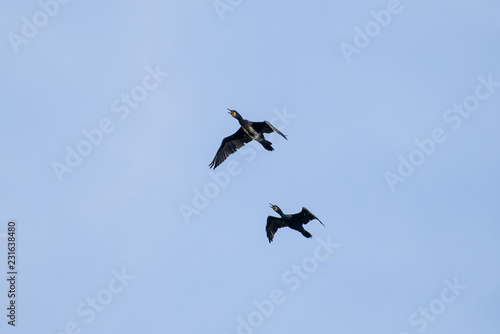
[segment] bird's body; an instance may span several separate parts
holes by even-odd
[[[322,222],[305,207],[302,208],[301,212],[294,214],[284,214],[281,209],[277,206],[271,204],[271,208],[279,214],[281,218],[276,217],[272,216],[268,216],[266,227],[266,232],[270,243],[272,242],[275,234],[279,228],[288,226],[290,228],[299,232],[301,232],[304,237],[309,238],[313,236],[310,233],[304,229],[303,225],[308,223],[310,221],[316,219],[324,226]]]
[[[232,135],[223,139],[222,143],[209,167],[214,169],[224,161],[228,156],[236,151],[250,141],[255,140],[262,144],[265,149],[269,151],[273,151],[272,143],[266,140],[263,133],[270,133],[275,132],[287,139],[285,135],[267,121],[261,122],[253,122],[243,119],[241,115],[237,111],[228,109],[230,114],[237,119],[241,127]]]

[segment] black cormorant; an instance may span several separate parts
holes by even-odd
[[[290,228],[301,232],[304,237],[309,238],[313,236],[303,228],[303,225],[308,223],[310,221],[316,219],[324,226],[325,226],[320,220],[305,207],[302,208],[301,212],[294,214],[284,214],[280,208],[276,205],[270,204],[271,208],[281,216],[281,218],[276,217],[272,216],[268,216],[267,220],[266,229],[268,239],[270,244],[272,242],[275,234],[279,228],[287,226]]]
[[[241,115],[235,110],[228,109],[230,114],[239,121],[240,127],[234,134],[223,139],[222,143],[209,167],[214,169],[218,166],[230,155],[250,141],[255,140],[262,144],[265,149],[269,151],[273,151],[272,143],[266,140],[263,134],[275,132],[287,139],[285,135],[267,121],[259,122],[253,122],[243,119]]]

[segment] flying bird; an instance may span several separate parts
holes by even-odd
[[[221,144],[213,160],[210,164],[209,167],[214,169],[222,163],[227,157],[235,152],[246,144],[253,140],[255,140],[262,144],[265,149],[269,151],[273,151],[272,143],[268,141],[264,138],[264,133],[270,133],[275,132],[282,136],[287,140],[287,137],[271,124],[267,121],[259,122],[253,122],[243,119],[241,115],[235,110],[228,109],[230,115],[238,120],[240,127],[234,134],[223,139]]]
[[[271,208],[281,216],[281,218],[276,217],[272,216],[268,216],[267,220],[266,229],[267,235],[270,244],[273,240],[274,236],[278,229],[286,226],[297,231],[301,232],[303,236],[307,238],[311,238],[313,236],[303,228],[303,225],[308,223],[310,221],[316,219],[324,226],[325,226],[319,219],[306,208],[304,206],[299,213],[293,214],[284,214],[280,208],[276,205],[270,204]]]

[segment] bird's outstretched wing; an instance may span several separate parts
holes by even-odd
[[[214,169],[222,163],[227,157],[252,140],[245,132],[241,127],[234,134],[223,139],[221,145],[216,154],[213,160],[210,164],[209,167]]]
[[[273,240],[274,236],[278,229],[282,227],[283,227],[287,226],[281,218],[274,217],[272,216],[268,216],[267,220],[266,229],[267,235],[270,244]]]
[[[273,131],[277,133],[287,140],[287,137],[270,123],[267,121],[263,121],[265,122],[253,122],[252,126],[253,126],[256,131],[262,133],[272,133]]]
[[[301,222],[302,224],[306,224],[310,221],[316,219],[324,226],[326,227],[315,215],[310,212],[307,208],[303,207],[301,211],[301,212],[298,213],[291,216]]]

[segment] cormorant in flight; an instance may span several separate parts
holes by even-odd
[[[270,204],[271,208],[281,216],[281,218],[276,217],[272,216],[268,216],[267,220],[266,229],[268,239],[270,244],[272,242],[275,234],[279,228],[287,226],[290,228],[301,232],[304,237],[309,238],[313,236],[303,228],[303,225],[308,223],[310,221],[316,219],[324,226],[325,226],[320,220],[305,207],[302,208],[301,212],[294,214],[284,214],[280,208],[276,205]]]
[[[266,140],[263,134],[275,132],[287,139],[285,135],[267,121],[259,122],[253,122],[243,119],[241,115],[235,110],[228,109],[230,114],[239,121],[240,127],[234,134],[223,139],[222,143],[209,167],[214,169],[218,166],[230,155],[250,141],[255,140],[262,144],[265,149],[269,151],[273,151],[272,143]]]

